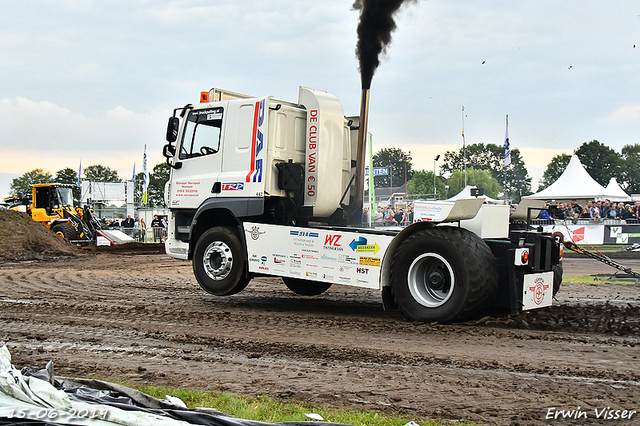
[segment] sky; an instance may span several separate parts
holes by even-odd
[[[356,51],[358,12],[352,9],[353,0],[231,0],[100,0],[4,0],[0,20],[0,197],[7,197],[12,179],[39,167],[50,172],[99,164],[115,169],[123,179],[130,179],[134,168],[140,173],[145,145],[150,169],[161,162],[167,120],[174,108],[199,101],[199,93],[215,87],[256,96],[271,96],[296,103],[299,85],[325,90],[341,99],[346,115],[358,115],[361,91]],[[503,144],[507,114],[511,147],[519,149],[535,188],[552,156],[572,152],[585,142],[597,140],[619,152],[624,145],[639,143],[640,125],[640,3],[636,1],[540,0],[535,2],[422,0],[406,3],[396,16],[397,28],[373,78],[370,99],[369,131],[373,134],[374,151],[391,146],[411,152],[415,169],[434,170],[434,156],[462,148],[462,125],[467,143]]]

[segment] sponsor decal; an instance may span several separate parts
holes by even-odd
[[[369,282],[370,281],[358,278],[356,281],[357,283],[364,284],[368,284]]]
[[[358,258],[356,258],[356,257],[344,254],[339,254],[338,257],[339,262],[341,263],[358,264]]]
[[[318,276],[319,275],[315,272],[310,271],[306,271],[306,276],[312,278],[317,278]]]
[[[357,273],[362,274],[368,274],[369,272],[369,268],[359,267],[357,267],[356,270]]]
[[[349,245],[352,250],[357,253],[371,253],[376,254],[380,249],[377,243],[372,244],[368,244],[367,239],[363,237],[359,237],[358,240],[353,240]]]
[[[248,260],[251,262],[260,262],[260,260],[257,255],[253,254],[252,254],[250,259]]]
[[[341,271],[339,272],[344,272],[348,271],[353,268],[349,266],[347,266],[341,265],[339,269]]]
[[[332,280],[334,279],[333,275],[325,274],[322,275],[323,279],[328,280]]]
[[[175,183],[176,189],[176,197],[197,197],[199,194],[199,187],[202,183],[199,181],[178,181]]]
[[[302,258],[316,260],[318,259],[318,257],[314,255],[308,254],[304,254],[303,253]]]
[[[301,276],[301,272],[300,271],[296,271],[290,270],[289,273],[290,275],[295,276]]]
[[[304,231],[290,230],[290,235],[294,236],[315,238],[319,237],[319,233],[317,232]]]
[[[278,257],[274,257],[273,260],[274,264],[282,264],[286,262],[286,260],[282,258]]]
[[[381,259],[379,258],[363,256],[360,256],[360,260],[359,263],[360,265],[369,266],[380,267],[380,265]]]
[[[261,256],[260,260],[262,264],[266,266],[267,258],[266,256]]]
[[[301,266],[301,261],[300,259],[296,259],[292,258],[291,260],[290,258],[290,265],[291,267],[300,268]]]
[[[244,183],[240,182],[237,182],[233,183],[223,183],[221,187],[222,191],[240,191],[244,189]]]
[[[321,258],[322,260],[331,261],[337,262],[338,261],[338,257],[337,256],[333,256],[329,254],[323,253],[321,256]]]
[[[341,282],[350,282],[351,280],[351,278],[350,277],[340,276],[338,277]]]
[[[343,251],[343,248],[341,243],[340,242],[342,235],[337,234],[335,235],[331,234],[327,234],[325,237],[325,241],[323,247],[324,249],[328,250]]]
[[[544,279],[538,278],[534,281],[534,285],[529,287],[529,291],[533,292],[533,300],[535,304],[540,305],[544,300],[545,292],[550,288],[550,284],[545,284]]]
[[[306,173],[307,179],[305,191],[306,200],[312,202],[316,199],[317,193],[316,194],[317,170],[317,156],[318,134],[319,112],[315,108],[308,111],[307,126],[307,132],[306,151],[307,155],[306,162]]]
[[[258,240],[260,236],[261,235],[266,233],[266,231],[260,231],[260,230],[259,226],[253,226],[251,230],[247,230],[247,232],[249,232],[252,239],[254,240]]]
[[[223,108],[222,107],[218,107],[216,108],[212,108],[200,110],[195,110],[191,112],[191,115],[206,115],[208,120],[221,119],[222,117]]]
[[[250,170],[246,177],[246,182],[262,182],[263,168],[263,159],[259,158],[260,154],[264,147],[264,131],[266,126],[265,119],[265,99],[263,99],[255,104],[255,112],[253,128],[252,143],[252,150]]]

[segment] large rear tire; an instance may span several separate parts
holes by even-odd
[[[77,230],[68,222],[63,222],[55,225],[51,228],[52,231],[66,240],[69,241],[78,239],[77,234]]]
[[[554,265],[552,268],[553,272],[553,297],[557,294],[560,289],[562,283],[563,277],[563,268],[562,261],[560,261],[558,265]]]
[[[198,240],[195,247],[193,259],[193,266],[194,274],[200,286],[209,293],[219,296],[225,296],[235,294],[243,290],[248,284],[250,280],[244,276],[245,265],[242,246],[238,237],[229,227],[215,227],[206,231]]]
[[[399,309],[406,318],[412,321],[433,322],[445,323],[462,320],[479,314],[491,305],[498,286],[498,273],[495,258],[486,243],[472,232],[459,228],[447,226],[441,226],[427,229],[416,233],[406,239],[400,246],[393,260],[391,281],[393,294]]]
[[[328,290],[332,285],[332,283],[321,282],[289,277],[282,277],[283,281],[288,288],[295,293],[300,295],[309,296],[313,296],[321,294]]]

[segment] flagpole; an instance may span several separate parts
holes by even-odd
[[[505,153],[503,170],[504,200],[504,204],[507,204],[507,172],[506,168],[511,162],[511,153],[509,136],[508,129],[508,114],[506,114],[505,134],[504,145]]]
[[[467,183],[467,178],[466,157],[466,147],[464,129],[464,111],[465,107],[463,105],[462,108],[462,129],[463,151],[463,159],[464,181],[464,186],[466,189]]]

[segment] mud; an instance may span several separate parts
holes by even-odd
[[[291,293],[278,278],[262,278],[252,281],[244,292],[230,297],[215,297],[201,291],[192,275],[191,265],[160,254],[93,253],[45,262],[6,262],[0,266],[0,339],[10,348],[15,366],[40,368],[53,359],[57,374],[131,383],[222,389],[242,394],[259,394],[332,406],[373,409],[381,412],[405,413],[417,418],[424,416],[451,421],[472,421],[481,424],[572,424],[569,420],[548,421],[549,410],[580,410],[589,413],[573,424],[600,424],[594,410],[607,407],[640,411],[640,286],[603,284],[588,286],[565,283],[554,308],[516,316],[500,315],[456,325],[408,323],[396,312],[383,312],[379,292],[335,285],[318,297],[305,297]],[[565,260],[566,275],[581,275],[591,260]],[[616,271],[604,265],[593,268],[605,275]],[[615,424],[638,424],[638,415],[630,422],[622,421]]]
[[[25,213],[9,210],[0,210],[0,261],[31,260],[42,260],[60,257],[76,256],[78,252],[77,248],[56,235],[43,225],[34,221]]]

